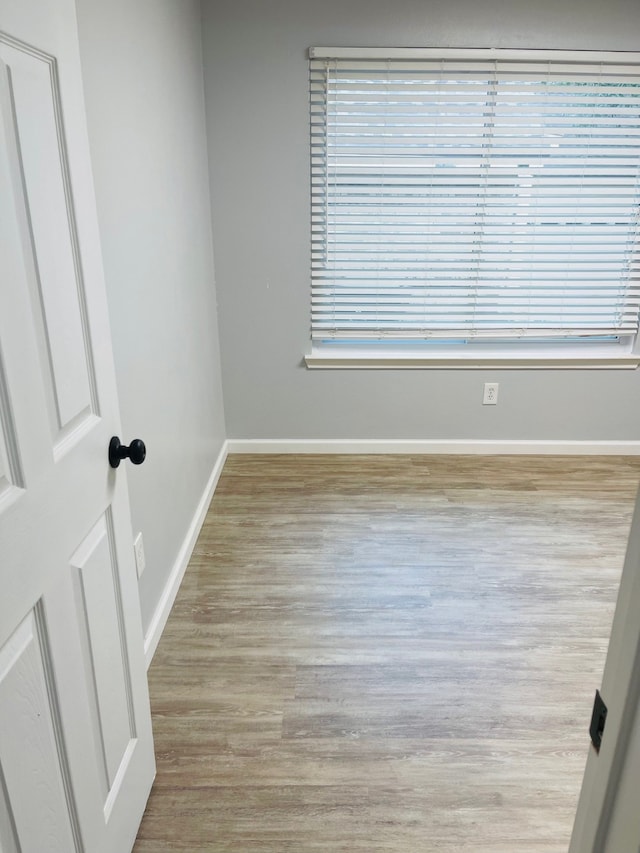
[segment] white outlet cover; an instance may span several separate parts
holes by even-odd
[[[483,405],[497,405],[498,399],[499,383],[495,382],[491,383],[488,382],[484,384],[483,399]]]
[[[146,563],[142,533],[140,531],[134,539],[134,551],[137,573],[138,579],[142,574],[146,565]]]

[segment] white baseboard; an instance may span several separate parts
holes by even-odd
[[[220,451],[186,534],[185,538],[177,556],[164,590],[152,618],[144,640],[144,649],[147,669],[152,660],[176,597],[207,512],[225,462],[228,451],[228,442],[225,441]]]
[[[475,454],[498,455],[640,455],[640,441],[575,441],[553,440],[351,440],[309,440],[303,439],[281,440],[236,440],[227,441],[227,453],[336,454]]]

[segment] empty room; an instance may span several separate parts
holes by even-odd
[[[0,0],[0,578],[0,849],[28,853],[637,853],[640,848],[640,513],[634,513],[640,478],[640,6],[630,0],[511,0],[324,0]]]

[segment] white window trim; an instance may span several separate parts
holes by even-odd
[[[480,60],[495,58],[504,61],[536,61],[545,62],[549,60],[586,63],[591,61],[597,64],[602,62],[623,66],[628,60],[635,64],[638,60],[638,51],[563,50],[549,49],[463,48],[418,48],[310,47],[309,58],[316,59],[426,59],[457,59]]]
[[[405,368],[468,369],[491,367],[502,369],[636,369],[640,364],[640,334],[621,338],[618,342],[587,345],[564,344],[560,346],[539,344],[528,347],[524,344],[494,344],[438,347],[431,351],[423,346],[414,349],[404,346],[384,352],[380,347],[356,347],[331,341],[311,344],[311,352],[303,356],[307,368],[354,369]],[[526,60],[543,62],[549,59],[571,62],[606,62],[624,66],[626,59],[637,64],[639,52],[576,51],[467,48],[329,48],[315,47],[309,49],[309,58],[426,59],[454,57],[470,59],[486,59],[493,54],[503,60]]]
[[[481,369],[485,368],[506,369],[636,369],[640,364],[640,356],[636,354],[612,356],[598,355],[563,356],[547,355],[516,356],[498,353],[482,356],[466,353],[455,356],[415,354],[411,355],[395,352],[384,354],[337,347],[324,346],[320,348],[312,348],[311,353],[304,356],[306,367],[311,369]]]

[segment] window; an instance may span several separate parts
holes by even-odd
[[[369,353],[477,356],[563,360],[563,356],[602,357],[635,366],[640,358],[632,356],[638,325],[640,294],[639,204],[640,200],[640,54],[547,51],[314,49],[310,53],[312,188],[312,338],[317,352],[364,349]]]

